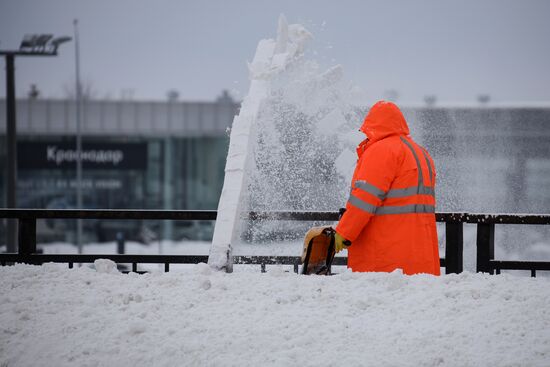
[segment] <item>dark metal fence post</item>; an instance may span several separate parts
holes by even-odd
[[[476,243],[477,249],[477,261],[476,272],[484,272],[488,273],[493,274],[493,270],[489,262],[494,259],[494,241],[495,223],[478,223],[477,228],[477,239]]]
[[[446,236],[445,259],[445,274],[460,273],[463,271],[463,223],[446,222],[445,229],[446,227]]]
[[[116,234],[117,252],[119,254],[125,254],[125,236],[123,232],[117,232]]]
[[[23,256],[27,256],[36,253],[36,218],[26,218],[24,219],[20,219],[18,227],[19,229],[19,233],[18,237],[19,241],[19,254]]]

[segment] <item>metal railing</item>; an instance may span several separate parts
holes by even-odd
[[[38,254],[36,244],[36,219],[99,219],[122,220],[216,220],[217,211],[159,210],[60,210],[38,209],[0,209],[0,218],[17,219],[19,231],[18,242],[18,252],[0,254],[0,264],[18,263],[41,264],[45,262],[53,262],[68,263],[70,268],[75,263],[90,263],[100,258],[106,258],[118,263],[132,263],[132,271],[137,271],[137,264],[153,263],[165,265],[165,271],[169,271],[171,264],[191,264],[208,261],[208,255],[144,255],[122,254]],[[463,223],[477,224],[477,261],[476,270],[480,272],[495,273],[499,274],[501,270],[531,270],[531,276],[536,276],[537,271],[550,271],[550,261],[506,261],[494,259],[494,243],[495,225],[517,224],[532,225],[550,225],[550,215],[518,214],[481,214],[459,213],[436,213],[436,221],[445,223],[446,235],[445,257],[440,260],[440,265],[445,268],[446,274],[463,272]],[[339,212],[250,212],[247,217],[252,220],[283,220],[336,222],[339,216]],[[263,272],[268,264],[293,265],[294,271],[298,272],[300,256],[233,256],[233,264],[245,264],[260,265]],[[347,257],[335,257],[333,265],[347,265]]]

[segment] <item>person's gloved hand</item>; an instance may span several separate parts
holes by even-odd
[[[335,232],[335,253],[337,253],[351,245],[351,242],[347,240],[343,237],[337,232]]]

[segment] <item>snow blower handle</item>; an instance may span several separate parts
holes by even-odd
[[[346,211],[346,208],[339,208],[339,212],[338,210],[339,215],[338,220],[340,220]],[[347,240],[347,239],[343,241],[343,244],[347,247],[351,246],[351,241]]]
[[[339,213],[338,220],[340,220],[345,212],[346,212],[346,208],[339,208],[338,213]]]

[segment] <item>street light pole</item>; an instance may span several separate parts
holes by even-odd
[[[6,67],[6,96],[7,118],[7,208],[16,208],[17,157],[16,142],[16,113],[15,90],[15,73],[14,60],[15,58],[13,53],[5,53]],[[7,219],[7,253],[16,252],[17,234],[17,223],[15,219]]]
[[[0,56],[5,56],[6,68],[6,110],[7,132],[7,175],[6,206],[9,208],[16,208],[17,204],[16,200],[17,192],[17,142],[16,119],[15,75],[15,56],[57,56],[57,50],[59,45],[70,40],[70,37],[59,37],[52,40],[53,36],[48,34],[41,35],[26,35],[20,46],[19,50],[0,50]],[[15,219],[7,219],[7,253],[16,252],[17,246],[17,223]]]
[[[82,108],[82,92],[80,78],[80,60],[79,43],[78,24],[78,20],[74,18],[73,23],[74,29],[75,49],[76,97],[76,148],[77,152],[76,159],[77,169],[76,186],[76,203],[77,209],[82,209],[82,160],[81,156],[82,152],[81,126]],[[82,227],[82,220],[77,218],[77,233],[76,240],[79,254],[82,254],[83,250],[82,235],[83,232]]]

